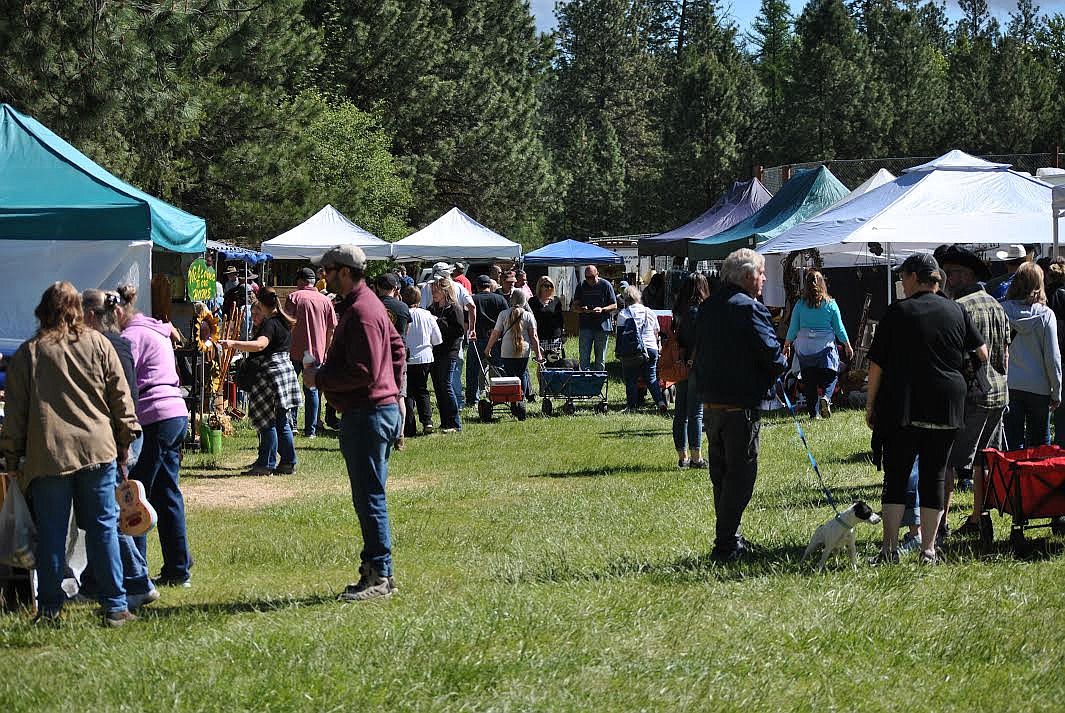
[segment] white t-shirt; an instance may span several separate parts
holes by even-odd
[[[521,325],[514,325],[509,332],[506,328],[513,310],[509,308],[500,313],[494,329],[500,333],[499,341],[501,345],[501,358],[522,358],[529,355],[532,344],[532,339],[536,332],[536,326],[535,319],[530,309],[526,307],[522,316]],[[524,340],[524,349],[520,352],[515,349],[513,330],[522,329]]]
[[[409,351],[408,364],[427,364],[434,362],[433,347],[442,343],[442,336],[436,318],[426,310],[418,307],[410,307],[411,322],[404,338]]]
[[[641,304],[635,304],[620,310],[617,314],[617,326],[619,330],[628,319],[635,319],[640,330],[640,335],[645,348],[659,350],[659,326],[657,316],[652,310]]]

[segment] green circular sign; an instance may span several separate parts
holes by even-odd
[[[200,257],[190,265],[187,275],[187,296],[190,301],[206,301],[214,298],[216,279],[214,270]]]

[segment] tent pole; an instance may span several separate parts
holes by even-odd
[[[1060,212],[1056,207],[1053,211],[1053,242],[1051,254],[1051,257],[1057,257],[1059,253],[1059,226]]]
[[[891,305],[894,289],[894,282],[892,278],[892,272],[893,264],[891,252],[891,243],[886,243],[887,261],[886,269],[887,281],[887,305]]]

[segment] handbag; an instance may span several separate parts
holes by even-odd
[[[674,383],[686,381],[689,377],[690,370],[686,362],[682,358],[682,351],[678,341],[675,337],[664,341],[658,365],[658,375],[661,380]]]
[[[23,569],[33,569],[36,563],[35,558],[38,539],[37,531],[25,499],[17,483],[12,479],[8,485],[2,508],[0,508],[0,564]],[[0,474],[0,479],[8,476]]]
[[[260,370],[259,360],[249,357],[245,357],[238,365],[234,377],[234,381],[238,389],[245,391],[250,391],[258,379]]]

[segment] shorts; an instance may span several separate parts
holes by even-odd
[[[949,466],[957,470],[971,470],[974,465],[976,453],[986,448],[1002,449],[1002,421],[1005,407],[987,409],[967,404],[963,426],[958,430],[949,461]]]

